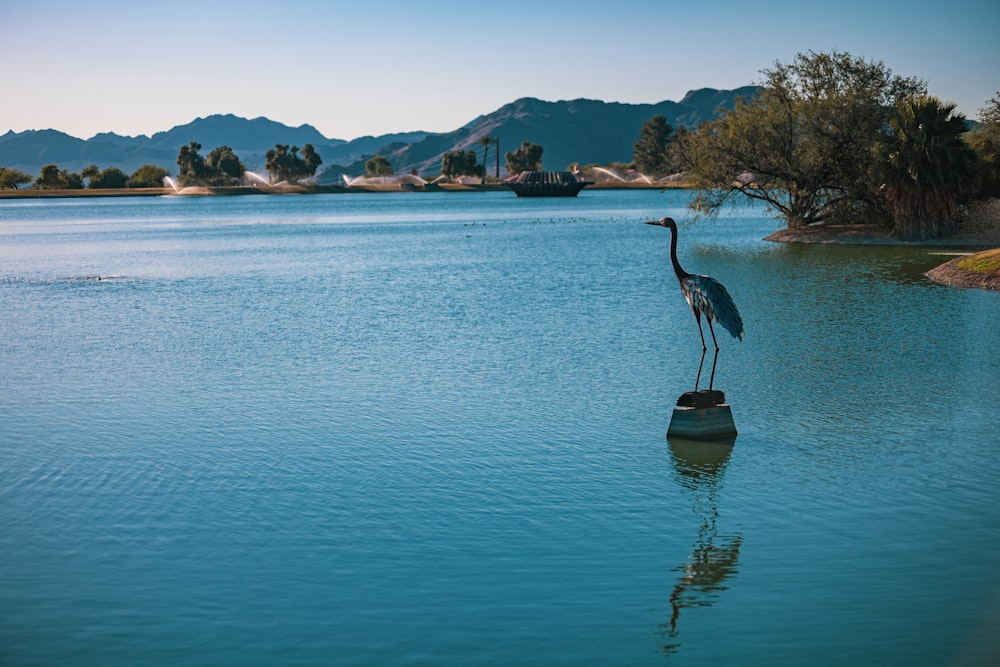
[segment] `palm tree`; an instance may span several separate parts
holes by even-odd
[[[975,191],[978,176],[975,154],[961,138],[967,130],[965,116],[953,113],[956,106],[932,96],[921,95],[900,100],[890,118],[890,129],[875,146],[876,167],[888,208],[895,221],[894,234],[900,238],[914,240],[939,237],[953,224],[962,196]]]
[[[495,143],[494,138],[489,135],[484,135],[479,138],[479,143],[484,147],[483,168],[484,166],[483,177],[483,183],[485,183],[488,162],[487,159],[489,147]]]

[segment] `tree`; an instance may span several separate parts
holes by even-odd
[[[968,133],[966,140],[978,156],[981,167],[981,194],[994,197],[1000,196],[1000,91],[979,111],[980,117],[980,125]]]
[[[245,166],[229,146],[220,146],[212,150],[206,159],[199,154],[202,147],[198,142],[192,142],[188,145],[181,147],[177,159],[178,169],[178,180],[185,185],[202,185],[225,186],[240,184],[246,170]],[[154,165],[146,165],[154,170],[144,177],[148,182],[157,180]],[[163,176],[158,179],[162,185]]]
[[[27,173],[17,169],[12,168],[0,167],[0,189],[12,189],[17,190],[22,185],[28,184],[32,182],[32,177]]]
[[[710,215],[735,198],[765,201],[791,229],[822,222],[872,220],[889,221],[885,203],[871,174],[875,159],[872,151],[897,100],[926,93],[926,84],[918,79],[895,76],[883,63],[871,62],[839,52],[823,54],[799,54],[792,64],[777,63],[773,69],[764,71],[766,81],[758,97],[739,101],[734,108],[683,137],[677,151],[692,183],[699,191],[691,208]]]
[[[40,172],[39,177],[35,180],[34,185],[37,189],[49,190],[50,189],[61,189],[65,187],[65,181],[61,177],[59,167],[55,164],[48,164],[43,166]]]
[[[302,148],[301,155],[304,165],[306,175],[310,177],[314,175],[322,162],[321,156],[317,153],[312,145],[307,143]]]
[[[80,172],[82,178],[86,179],[90,182],[87,184],[93,187],[93,179],[99,175],[100,171],[96,164],[91,164]]]
[[[204,159],[199,152],[202,148],[201,144],[195,142],[191,142],[186,146],[181,146],[177,159],[178,169],[178,180],[182,183],[186,185],[202,184],[206,181],[210,173]]]
[[[442,157],[442,174],[450,179],[460,176],[466,175],[473,176],[485,176],[485,166],[477,164],[477,157],[474,150],[469,150],[463,151],[459,150],[445,153]]]
[[[64,183],[66,189],[84,189],[84,184],[82,176],[76,172],[70,172],[65,170],[61,170],[60,175]]]
[[[1000,91],[998,91],[992,99],[988,101],[984,107],[979,110],[980,120],[983,124],[990,125],[996,125],[1000,124]]]
[[[383,177],[390,176],[394,173],[391,164],[388,159],[383,156],[376,156],[365,162],[366,173],[372,177]]]
[[[894,219],[894,234],[902,239],[917,240],[939,237],[953,224],[961,198],[978,187],[978,168],[975,152],[961,139],[967,129],[965,116],[955,113],[955,104],[943,104],[937,97],[917,96],[900,101],[889,121],[889,129],[875,146],[876,168],[889,209]]]
[[[505,153],[506,165],[506,169],[509,174],[518,174],[524,171],[537,171],[541,169],[541,158],[543,151],[542,146],[530,142],[522,141],[521,145],[512,152]]]
[[[92,172],[97,168],[92,165],[82,172],[80,176],[86,176],[89,178],[88,189],[100,189],[125,188],[129,177],[117,167],[109,167],[97,173]]]
[[[674,129],[662,115],[656,115],[644,123],[640,131],[639,138],[633,145],[633,160],[636,168],[640,173],[657,178],[665,176],[673,171],[669,152],[669,148],[674,136]]]
[[[274,149],[268,150],[266,154],[266,168],[273,182],[286,181],[290,183],[297,183],[300,179],[313,176],[322,161],[311,144],[305,144],[302,149],[302,157],[298,156],[299,147],[277,144]]]
[[[169,171],[165,168],[151,164],[147,164],[139,168],[131,175],[126,183],[126,187],[131,188],[163,187],[165,179],[169,175]]]
[[[495,139],[489,135],[484,135],[479,138],[479,142],[483,147],[484,152],[483,156],[482,177],[485,184],[486,174],[486,165],[488,165],[488,153],[489,147],[495,143]]]
[[[229,146],[221,146],[212,150],[207,157],[205,164],[210,173],[209,180],[213,185],[236,185],[242,181],[246,168]]]
[[[64,170],[60,170],[56,164],[48,164],[42,167],[39,177],[34,182],[34,186],[38,189],[48,190],[63,189],[83,189],[83,179],[79,173],[71,172]]]

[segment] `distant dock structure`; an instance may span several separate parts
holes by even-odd
[[[594,181],[582,180],[577,179],[570,171],[523,171],[514,179],[505,183],[509,187],[515,192],[518,197],[575,197],[585,187],[594,183]]]

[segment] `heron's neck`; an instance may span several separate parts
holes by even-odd
[[[674,271],[678,280],[683,280],[690,275],[682,268],[677,258],[677,250],[678,238],[677,230],[673,228],[670,228],[671,235],[670,248],[670,260]]]

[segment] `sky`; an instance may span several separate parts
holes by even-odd
[[[342,139],[409,131],[448,132],[523,96],[552,101],[584,98],[635,104],[680,100],[688,91],[702,88],[731,89],[763,81],[762,70],[793,61],[798,53],[841,51],[886,65],[895,74],[925,79],[930,93],[956,105],[970,119],[1000,91],[1000,8],[996,0],[874,0],[819,3],[784,0],[681,2],[670,0],[507,0],[503,2],[428,0],[367,2],[222,0],[141,2],[121,0],[88,3],[51,0],[3,0],[0,11],[0,132],[55,129],[85,140],[102,131],[128,136],[151,135],[214,113],[266,118],[293,126],[310,123],[328,138]]]

